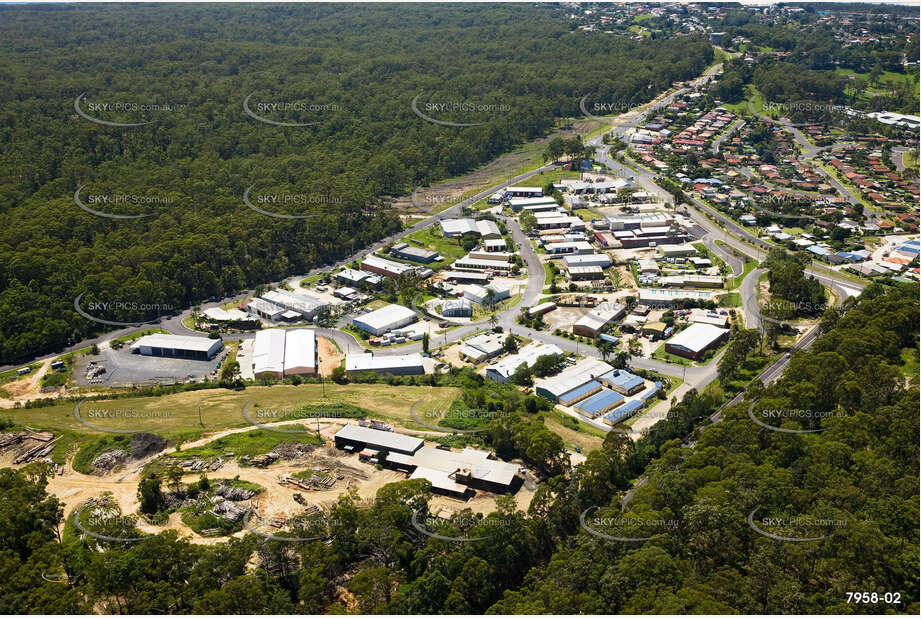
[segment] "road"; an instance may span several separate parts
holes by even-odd
[[[737,130],[745,124],[744,119],[737,119],[722,133],[714,140],[711,146],[711,152],[715,154],[719,154],[719,149],[722,143],[727,139]]]

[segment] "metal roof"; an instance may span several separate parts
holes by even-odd
[[[370,447],[375,447],[379,449],[393,450],[406,453],[414,453],[424,446],[424,440],[398,433],[363,427],[356,424],[348,424],[338,431],[334,437],[363,443]]]
[[[613,425],[630,416],[637,410],[643,407],[644,402],[637,400],[631,400],[606,414],[602,417]]]
[[[252,359],[254,374],[269,372],[283,374],[284,368],[285,346],[285,331],[281,329],[261,330],[256,333],[253,349],[253,355]]]
[[[377,371],[413,367],[423,367],[421,354],[416,353],[401,355],[389,355],[375,356],[370,353],[363,353],[361,354],[346,354],[345,367],[347,371]]]
[[[315,330],[305,329],[286,330],[286,335],[284,349],[284,367],[285,371],[295,368],[310,368],[315,369],[317,364],[316,355],[317,351],[316,340],[316,335]]]
[[[198,337],[158,333],[142,336],[133,347],[140,346],[208,352],[221,340],[217,339],[212,339],[205,337]]]
[[[668,344],[681,347],[696,353],[702,351],[714,342],[718,338],[730,330],[717,327],[710,324],[700,323],[694,323],[687,328],[668,340]]]
[[[618,405],[624,400],[623,395],[612,390],[603,390],[574,406],[577,410],[585,411],[588,415],[594,415],[613,406]]]

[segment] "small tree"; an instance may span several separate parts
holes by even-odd
[[[428,333],[424,333],[422,339],[422,349],[424,353],[428,353],[429,351],[429,343],[430,339]]]

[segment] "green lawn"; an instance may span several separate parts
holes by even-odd
[[[689,359],[669,353],[665,351],[665,342],[663,341],[661,345],[656,349],[652,356],[653,359],[664,361],[685,366],[692,366],[693,362]]]
[[[447,238],[442,236],[439,225],[434,225],[429,228],[414,233],[407,237],[406,241],[411,245],[428,249],[439,253],[442,257],[447,258],[442,262],[437,262],[427,266],[431,267],[434,265],[443,265],[449,261],[463,257],[467,253],[459,243],[457,239]]]
[[[731,293],[720,295],[719,298],[720,298],[719,305],[721,307],[742,307],[742,301],[740,293],[736,292],[729,292]]]
[[[742,274],[730,280],[730,285],[729,289],[735,289],[739,287],[744,279],[748,274],[759,266],[759,262],[755,260],[749,260],[744,263]]]

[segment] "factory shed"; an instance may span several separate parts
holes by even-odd
[[[623,395],[611,390],[603,390],[573,406],[576,411],[589,418],[595,418],[602,415],[623,403],[624,399]]]

